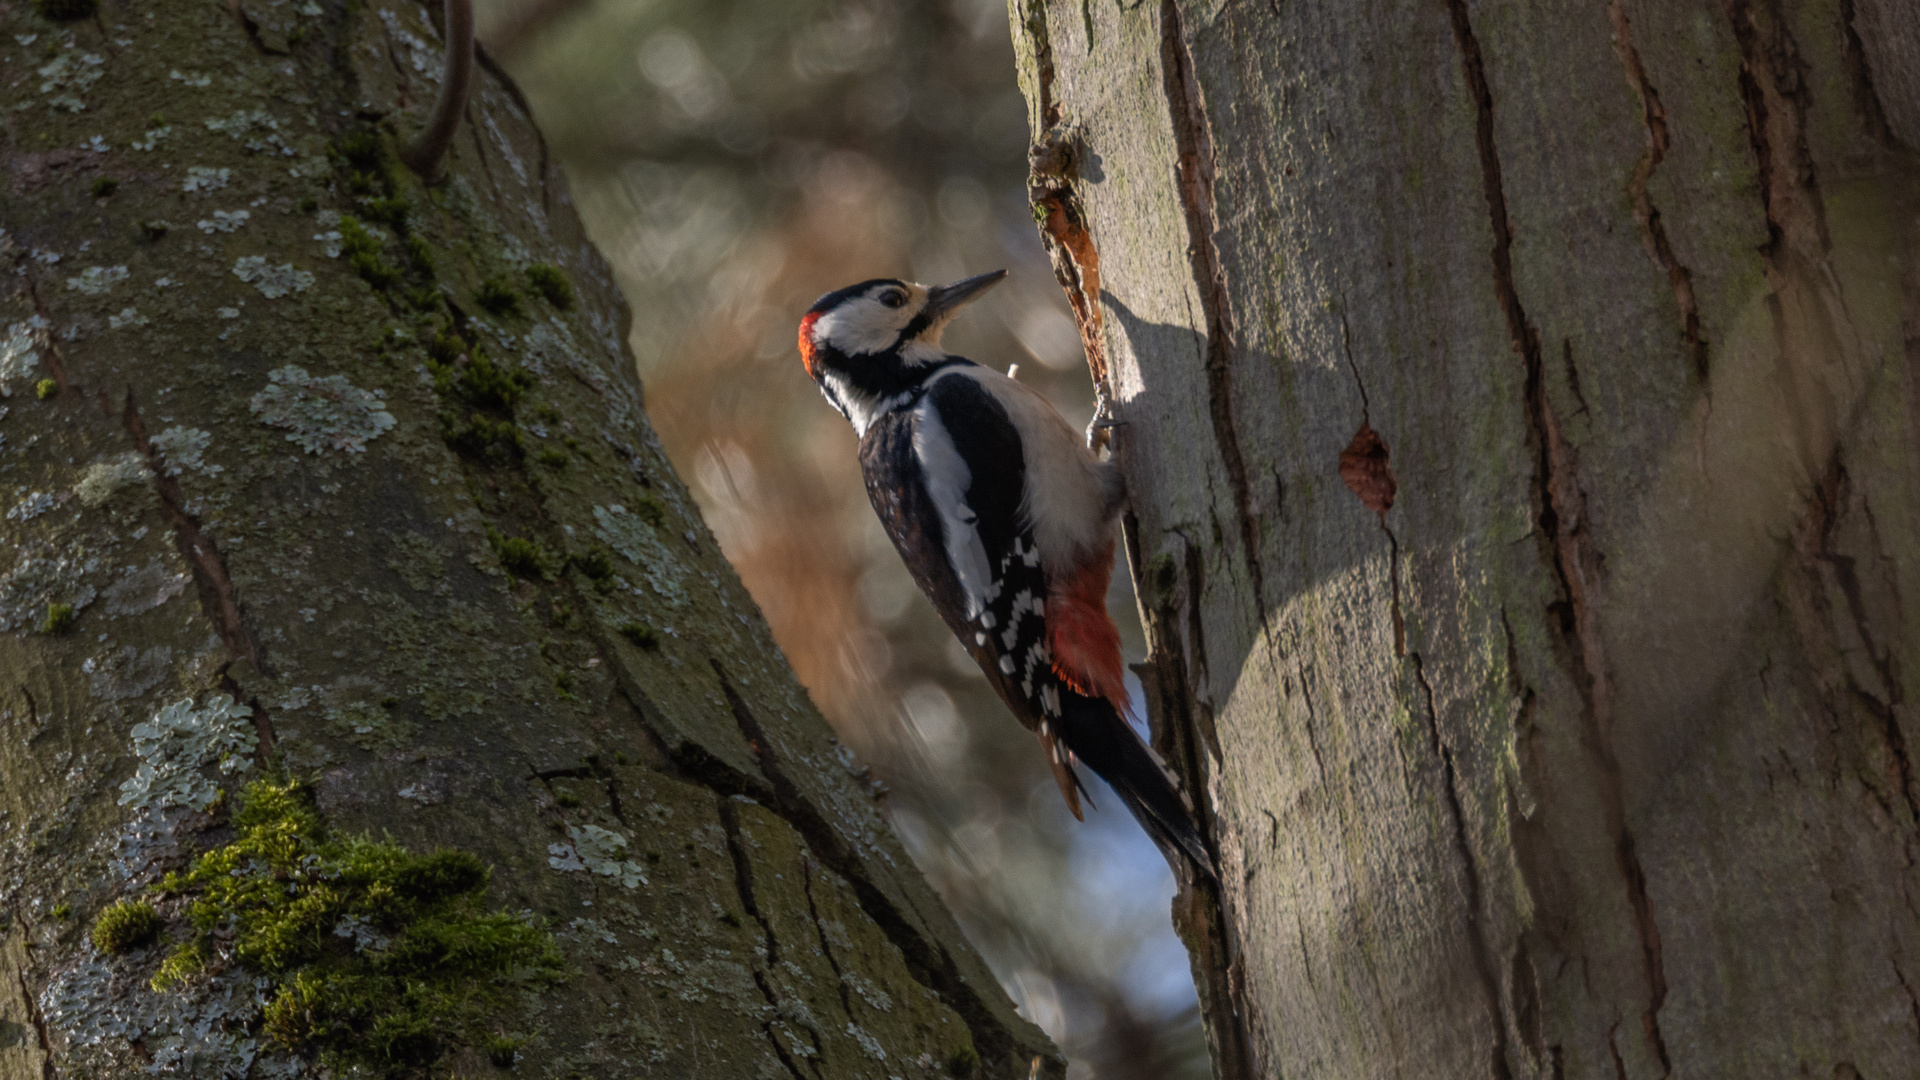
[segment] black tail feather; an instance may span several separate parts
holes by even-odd
[[[1109,702],[1068,691],[1062,694],[1062,714],[1056,723],[1063,743],[1078,759],[1108,783],[1148,833],[1168,854],[1177,849],[1208,879],[1219,880],[1192,813],[1166,769]]]

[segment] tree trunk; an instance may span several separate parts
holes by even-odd
[[[1032,195],[1096,369],[1117,401],[1116,449],[1131,483],[1130,553],[1149,628],[1159,737],[1193,782],[1218,851],[1223,891],[1187,890],[1175,910],[1194,955],[1219,1076],[1908,1076],[1920,1054],[1914,687],[1920,648],[1920,420],[1920,16],[1893,0],[1721,4],[1229,3],[1090,4],[1016,0],[1013,18],[1038,146]]]
[[[517,1058],[520,1075],[754,1078],[1024,1076],[1036,1054],[1061,1069],[1041,1033],[1017,1016],[875,810],[871,789],[806,699],[649,431],[625,338],[627,314],[514,87],[483,57],[440,186],[422,187],[395,152],[425,126],[442,77],[438,14],[409,3],[270,0],[133,5],[117,0],[63,24],[44,19],[91,2],[0,3],[5,189],[0,191],[0,373],[5,518],[0,580],[0,1077],[305,1075],[322,1051],[378,1074],[478,1075]],[[243,909],[214,901],[226,881],[265,882],[263,919],[322,889],[445,912],[443,948],[416,979],[393,958],[425,923],[325,920],[285,945],[307,965],[248,960]],[[479,939],[458,938],[485,910],[520,915],[488,925],[558,943],[560,976],[433,983]],[[411,869],[468,866],[448,848],[492,865],[482,899],[402,873],[352,880],[348,856]],[[398,971],[412,998],[330,1014],[304,994]],[[240,858],[262,819],[297,832],[303,862]],[[331,1014],[343,1039],[415,1024],[384,1060],[312,1027]],[[142,897],[163,921],[160,938],[101,913]],[[171,990],[149,988],[160,962],[185,946],[193,963]],[[221,855],[236,868],[150,892],[166,871],[206,870]],[[295,793],[282,817],[260,818],[270,784]]]

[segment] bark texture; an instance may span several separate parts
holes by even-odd
[[[1036,133],[1035,210],[1120,420],[1116,448],[1131,483],[1130,553],[1149,630],[1157,735],[1200,791],[1225,886],[1177,900],[1222,1077],[1907,1075],[1920,1055],[1920,834],[1914,767],[1920,582],[1920,13],[1876,0],[1805,3],[1156,2],[1129,4],[1015,0],[1012,19]]]
[[[627,313],[517,92],[484,57],[440,187],[425,189],[391,157],[425,120],[443,65],[434,13],[415,3],[247,0],[142,4],[105,0],[94,16],[53,24],[25,2],[0,2],[0,269],[0,502],[0,1077],[306,1075],[310,1063],[278,1051],[258,1028],[265,985],[231,962],[173,992],[146,986],[168,943],[104,957],[88,941],[95,915],[232,836],[225,812],[243,781],[278,770],[312,779],[318,807],[336,834],[383,834],[413,850],[465,849],[494,866],[489,906],[528,913],[555,934],[570,974],[560,986],[527,986],[492,1029],[518,1046],[518,1075],[758,1078],[1025,1076],[1036,1054],[1062,1069],[1041,1032],[1018,1017],[876,812],[872,789],[808,702],[649,431],[626,342]],[[495,1066],[468,1044],[439,1061],[436,1074],[487,1075]],[[161,900],[172,941],[185,939],[180,900]]]

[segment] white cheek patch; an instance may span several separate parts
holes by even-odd
[[[929,400],[924,397],[914,410],[913,447],[941,523],[948,564],[953,568],[967,604],[966,615],[969,621],[977,618],[988,604],[991,582],[988,558],[977,529],[977,516],[965,499],[971,480],[971,470],[958,452],[947,429]]]
[[[903,309],[889,308],[875,300],[861,297],[843,303],[816,321],[813,332],[815,341],[829,344],[850,356],[880,352],[892,346],[911,316]]]

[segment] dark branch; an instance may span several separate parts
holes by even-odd
[[[438,177],[440,163],[450,145],[466,106],[474,62],[474,23],[471,0],[445,0],[445,61],[439,94],[428,127],[400,153],[401,160],[422,179],[431,182]]]

